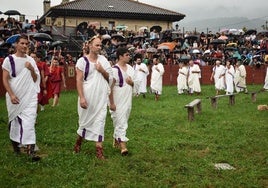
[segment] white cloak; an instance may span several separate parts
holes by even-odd
[[[135,85],[139,82],[135,77],[134,69],[129,65],[127,63],[127,70],[126,72],[121,69],[120,69],[122,74],[123,82],[123,83],[122,87],[119,86],[120,80],[117,68],[113,68],[113,75],[116,82],[115,81],[115,85],[113,88],[113,94],[114,102],[116,106],[116,111],[112,111],[110,110],[112,121],[113,119],[114,132],[113,136],[116,140],[120,140],[121,141],[126,142],[129,140],[126,136],[126,131],[128,127],[128,121],[132,107],[132,97],[134,92],[132,91],[135,89]],[[126,83],[126,81],[125,81],[127,77],[130,77],[134,83],[133,87]],[[117,64],[116,66],[120,68]]]
[[[163,94],[162,93],[162,86],[164,70],[164,66],[160,63],[156,64],[158,65],[153,65],[152,67],[151,82],[150,86],[153,93],[155,93],[159,95]],[[158,72],[156,69],[157,67],[159,70]]]
[[[81,108],[79,101],[79,96],[78,99],[78,104],[79,126],[77,132],[77,134],[86,139],[91,141],[100,142],[104,141],[104,131],[105,123],[107,112],[108,98],[110,91],[109,85],[112,81],[112,69],[110,64],[107,59],[103,56],[99,54],[97,61],[101,64],[104,69],[109,75],[109,84],[107,81],[102,75],[99,71],[97,71],[95,67],[95,63],[89,62],[89,70],[87,78],[83,82],[83,91],[88,104],[88,108],[86,109]],[[77,60],[76,68],[84,72],[85,75],[86,60],[82,57]]]
[[[36,143],[35,127],[35,123],[37,115],[37,110],[38,100],[37,96],[40,91],[40,76],[39,71],[35,62],[34,59],[27,55],[27,56],[23,58],[21,57],[17,57],[13,54],[12,56],[14,60],[15,67],[16,77],[11,77],[12,71],[10,63],[8,56],[4,61],[2,67],[9,72],[11,78],[9,81],[10,86],[15,95],[19,98],[20,101],[19,104],[12,104],[10,97],[8,93],[6,93],[6,102],[8,114],[10,129],[10,139],[23,145],[34,144]],[[25,62],[30,62],[34,69],[37,76],[37,80],[38,81],[34,82],[30,72],[25,66]]]
[[[177,85],[177,89],[179,94],[183,93],[183,90],[187,90],[188,89],[187,82],[187,77],[188,71],[187,67],[183,67],[178,70]]]

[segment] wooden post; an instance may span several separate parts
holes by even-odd
[[[189,121],[193,121],[194,119],[194,107],[188,107],[188,119]]]
[[[197,105],[197,113],[200,114],[202,110],[202,106],[200,101]]]
[[[251,95],[252,102],[256,102],[257,93],[256,92],[252,92]]]
[[[215,97],[211,97],[211,104],[213,108],[217,108],[217,99],[219,99]]]

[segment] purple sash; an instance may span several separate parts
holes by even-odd
[[[10,54],[8,57],[10,61],[12,74],[11,73],[12,77],[16,77],[15,67],[15,63],[13,58]]]
[[[118,69],[119,83],[119,87],[122,87],[123,85],[123,76],[121,71],[119,67],[115,65],[115,66],[113,67]]]
[[[89,73],[89,62],[87,58],[87,57],[84,56],[84,60],[86,61],[86,65],[85,70],[84,79],[86,82],[87,77]]]

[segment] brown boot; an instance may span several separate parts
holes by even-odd
[[[97,146],[96,147],[96,157],[101,160],[105,160],[105,158],[103,154],[103,147]]]
[[[74,148],[74,153],[79,153],[81,149],[81,146],[83,138],[82,137],[78,135]]]
[[[121,155],[124,156],[128,155],[128,150],[126,146],[126,142],[120,142],[121,151]]]
[[[20,154],[20,152],[19,143],[11,140],[11,141],[13,148],[15,154]]]
[[[113,147],[119,149],[120,149],[120,144],[115,138],[113,141]]]
[[[29,157],[31,158],[32,162],[40,161],[41,159],[42,158],[37,155],[36,154],[34,150],[35,148],[35,144],[30,144],[32,145],[28,145],[27,149],[28,147],[28,152],[27,152]]]

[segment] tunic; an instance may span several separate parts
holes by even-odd
[[[188,71],[187,67],[183,67],[178,70],[177,85],[178,92],[179,94],[183,93],[183,90],[187,90],[188,89],[187,82],[187,77]]]
[[[160,63],[156,64],[158,65],[153,65],[152,68],[151,83],[150,87],[151,87],[152,92],[157,94],[160,95],[162,94],[162,83],[163,79],[164,69],[163,65]],[[155,69],[158,68],[160,71],[159,72]]]
[[[37,115],[37,108],[38,98],[37,96],[40,91],[40,76],[39,71],[35,62],[33,58],[27,55],[24,57],[18,57],[13,54],[12,56],[14,60],[15,70],[15,75],[12,76],[12,67],[9,58],[5,58],[3,63],[2,68],[6,70],[10,73],[10,78],[9,83],[11,88],[15,95],[19,98],[20,102],[19,104],[12,104],[10,97],[8,93],[6,93],[6,102],[8,114],[9,124],[9,133],[10,139],[21,144],[25,145],[34,144],[36,143],[35,124],[36,119]],[[29,61],[34,68],[38,80],[35,83],[32,78],[31,73],[25,66],[25,62]]]
[[[86,139],[91,141],[100,142],[104,141],[104,130],[107,111],[108,100],[108,96],[110,92],[110,88],[108,84],[112,82],[112,69],[110,64],[107,59],[103,55],[99,55],[96,61],[101,64],[104,69],[109,75],[109,83],[105,79],[101,73],[95,68],[95,63],[89,62],[89,69],[88,74],[86,78],[83,82],[83,91],[88,104],[88,108],[86,109],[81,108],[79,101],[79,96],[78,99],[78,106],[79,126],[77,132],[77,134]],[[78,59],[76,64],[76,68],[82,71],[85,76],[86,70],[86,60],[82,57]]]
[[[113,120],[114,131],[113,136],[116,140],[126,142],[129,140],[126,136],[126,131],[128,127],[128,121],[132,107],[132,95],[135,91],[134,92],[135,85],[139,82],[135,77],[134,70],[131,66],[127,64],[127,70],[126,72],[121,69],[118,65],[116,65],[118,68],[113,68],[113,75],[116,82],[115,81],[115,85],[113,88],[113,94],[114,102],[116,106],[116,111],[112,111],[110,110],[112,120]],[[126,83],[127,76],[128,77],[129,77],[133,80],[134,84],[134,86],[133,87]],[[119,67],[121,73],[120,74],[118,69]]]

